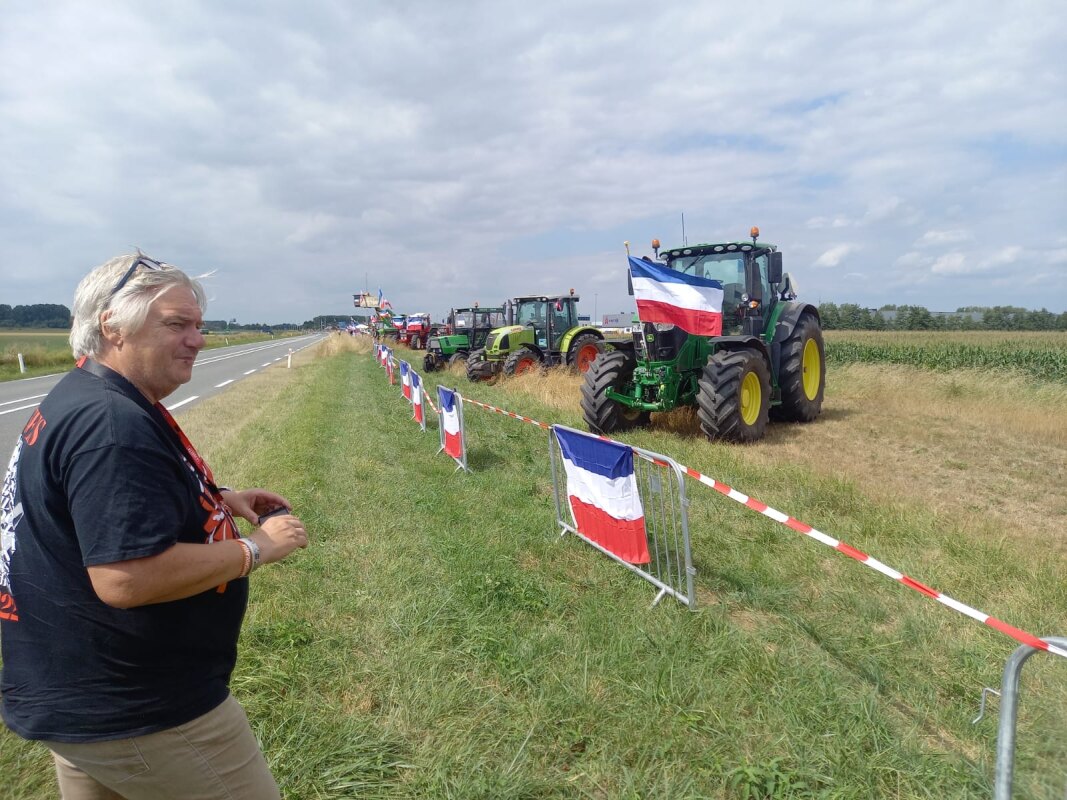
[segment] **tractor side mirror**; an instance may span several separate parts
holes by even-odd
[[[783,267],[782,253],[779,251],[774,251],[769,254],[768,274],[768,281],[771,285],[780,283],[782,279]]]

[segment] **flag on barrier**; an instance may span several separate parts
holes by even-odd
[[[414,419],[425,431],[425,420],[422,402],[422,382],[420,376],[412,370],[410,374],[411,378],[411,388]]]
[[[629,446],[553,426],[560,446],[567,483],[567,492],[576,530],[629,564],[644,564],[650,562],[643,510],[634,469],[633,452]]]
[[[400,360],[400,371],[402,391],[403,396],[410,401],[411,399],[411,377],[410,379],[411,369],[407,361]]]
[[[629,265],[635,298],[640,319],[644,322],[673,324],[694,335],[719,336],[722,332],[723,285],[718,281],[684,274],[650,262],[629,256]]]
[[[395,375],[394,371],[393,360],[390,353],[387,351],[385,362],[387,372],[390,385],[395,385]]]
[[[438,396],[441,407],[441,418],[443,431],[442,446],[446,454],[458,460],[462,460],[464,455],[463,436],[459,418],[457,396],[454,391],[438,385]]]

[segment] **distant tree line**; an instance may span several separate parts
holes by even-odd
[[[15,305],[0,304],[0,328],[46,328],[69,329],[71,325],[71,312],[65,305],[49,304]]]
[[[1067,312],[1056,315],[1044,309],[1036,311],[1012,306],[978,307],[963,307],[954,312],[932,312],[922,306],[900,305],[885,305],[878,309],[871,309],[852,304],[821,303],[818,307],[824,330],[944,330],[948,331],[967,330],[1038,331],[1067,330]]]

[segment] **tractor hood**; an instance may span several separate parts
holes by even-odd
[[[526,331],[526,335],[522,341],[533,341],[533,332],[530,328],[519,325],[513,325],[497,328],[490,332],[485,344],[486,354],[497,354],[506,355],[509,350],[514,348],[518,342],[519,335]]]

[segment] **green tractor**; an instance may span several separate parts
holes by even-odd
[[[508,325],[491,331],[483,347],[471,352],[466,363],[467,378],[472,381],[493,380],[501,374],[510,376],[541,368],[566,364],[583,373],[596,358],[604,352],[608,343],[600,330],[590,325],[579,325],[577,304],[580,298],[572,292],[568,295],[552,296],[539,295],[516,297],[505,304]],[[613,344],[627,349],[632,346],[628,338]]]
[[[506,320],[503,307],[475,307],[451,309],[448,319],[448,329],[450,333],[432,336],[429,340],[423,366],[426,371],[434,371],[446,365],[451,366],[466,361],[470,352],[483,347],[490,331],[505,324]]]
[[[758,241],[759,229],[751,229],[751,242],[732,242],[678,247],[660,253],[658,239],[652,242],[658,258],[670,270],[721,291],[722,335],[692,335],[674,324],[646,321],[663,313],[642,300],[643,291],[637,291],[638,310],[643,322],[633,331],[634,348],[630,353],[617,350],[600,355],[586,372],[581,391],[582,415],[590,430],[606,434],[648,424],[650,412],[663,412],[682,406],[695,406],[702,432],[712,441],[753,442],[763,437],[769,419],[810,423],[821,411],[825,386],[825,358],[820,316],[814,305],[797,301],[791,276],[782,273],[782,255],[775,245]],[[631,258],[631,294],[636,272],[644,266]],[[645,256],[644,261],[664,270]]]

